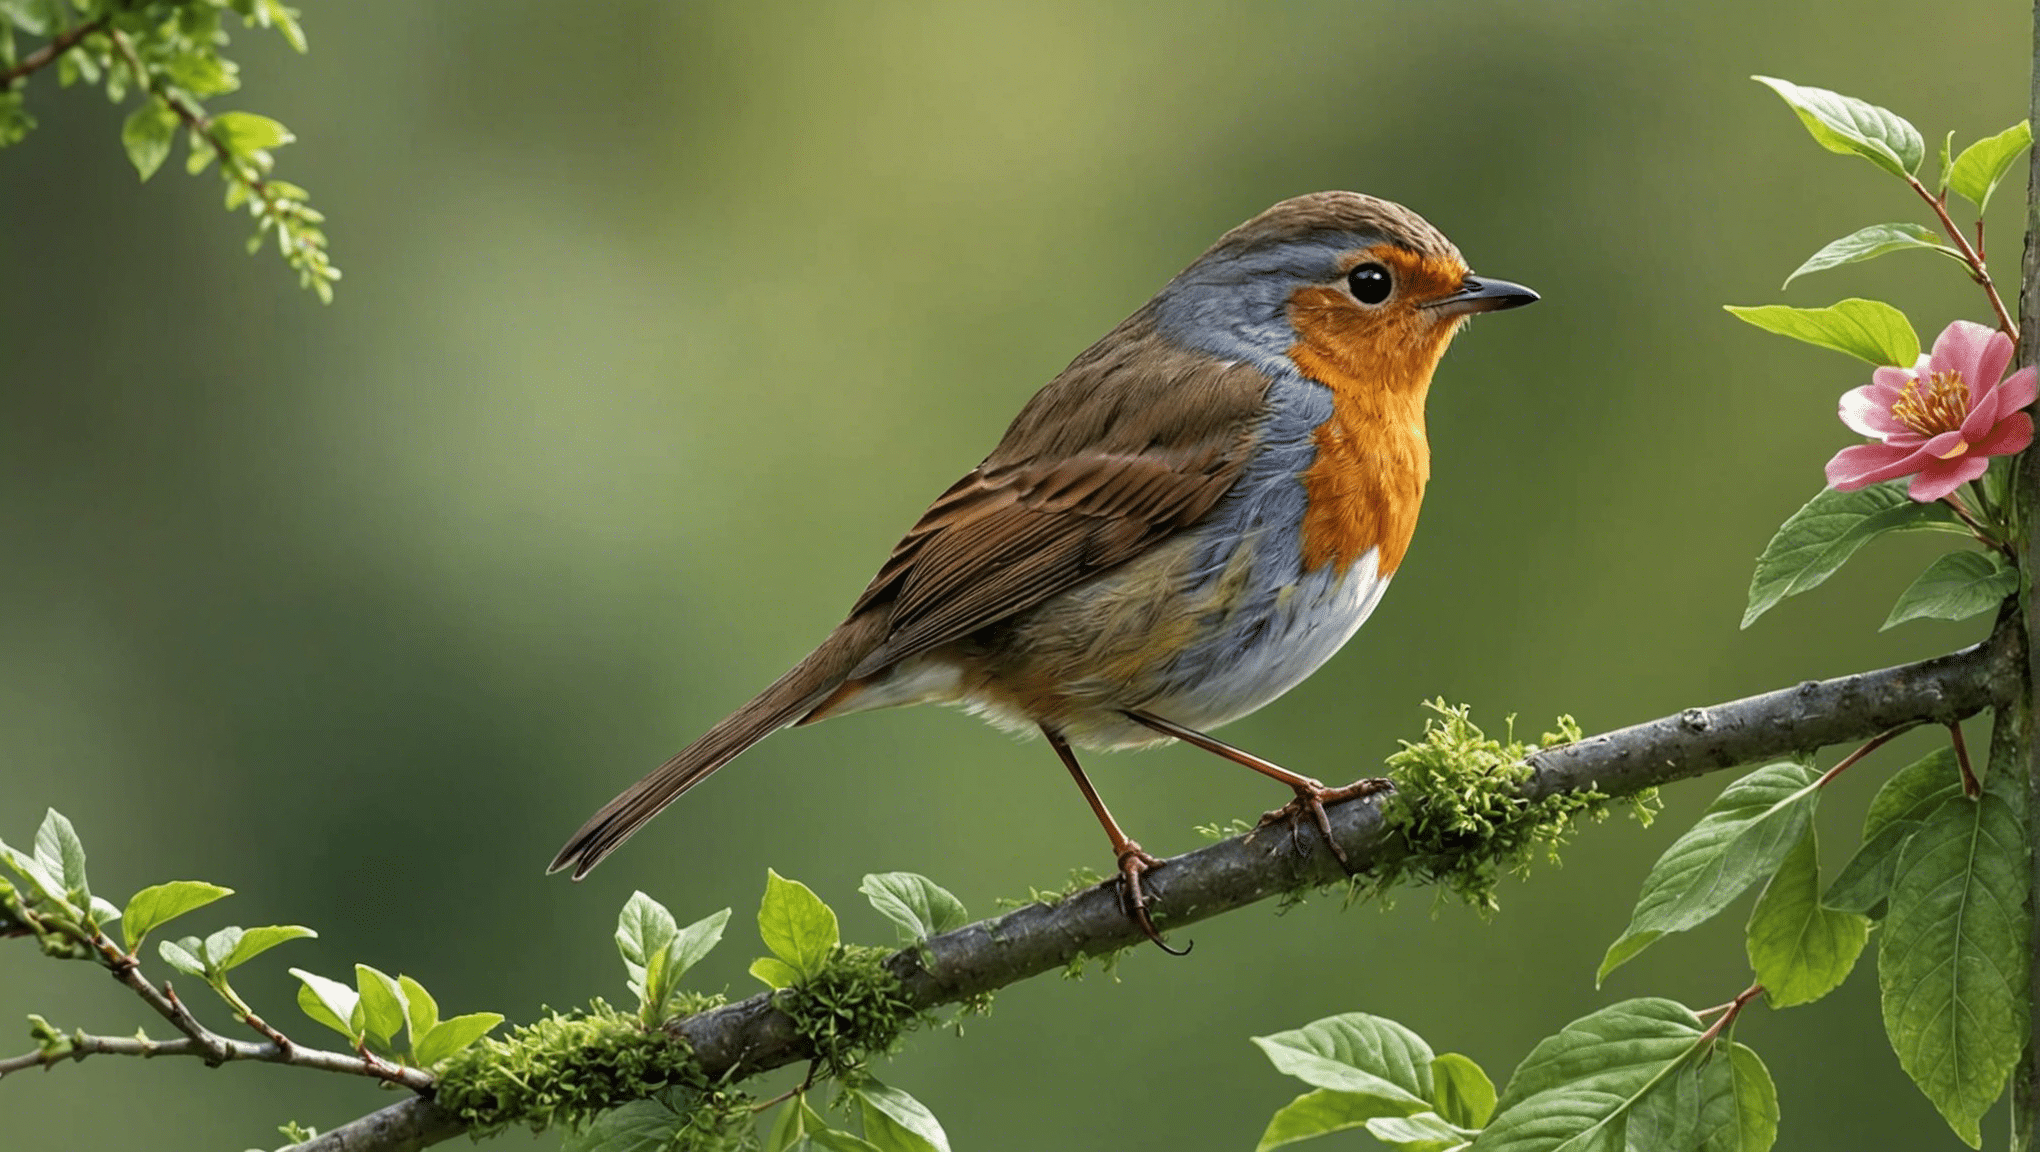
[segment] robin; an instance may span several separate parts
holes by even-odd
[[[1411,210],[1373,196],[1333,190],[1284,200],[1228,232],[1153,298],[1077,358],[1024,406],[989,457],[940,496],[897,546],[838,627],[784,676],[588,819],[550,864],[580,878],[678,796],[772,732],[849,713],[913,703],[958,703],[1002,728],[1041,733],[1072,775],[1112,843],[1130,914],[1158,945],[1141,876],[1161,863],[1120,830],[1080,766],[1073,748],[1129,748],[1182,740],[1277,779],[1297,797],[1269,818],[1310,816],[1342,862],[1323,805],[1385,786],[1376,780],[1332,789],[1204,734],[1279,698],[1335,654],[1374,609],[1410,545],[1430,467],[1424,404],[1435,366],[1467,317],[1536,302],[1528,287],[1473,275],[1452,242]]]

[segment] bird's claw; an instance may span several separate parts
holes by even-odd
[[[1170,947],[1155,927],[1148,911],[1151,899],[1144,890],[1141,879],[1143,874],[1162,865],[1163,861],[1142,849],[1138,844],[1129,840],[1119,854],[1120,894],[1122,908],[1151,942],[1169,955],[1182,956],[1189,954],[1190,946],[1180,950]]]
[[[1336,788],[1327,788],[1315,781],[1296,787],[1296,797],[1290,803],[1264,814],[1258,824],[1257,829],[1285,821],[1289,824],[1293,844],[1302,852],[1302,847],[1298,838],[1302,817],[1307,813],[1341,867],[1350,875],[1354,869],[1344,851],[1334,837],[1325,805],[1373,795],[1393,790],[1393,782],[1382,778],[1369,778]]]

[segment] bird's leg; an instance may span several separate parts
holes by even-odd
[[[1057,731],[1042,724],[1041,731],[1070,772],[1109,838],[1116,857],[1121,880],[1122,903],[1128,913],[1148,938],[1164,951],[1174,955],[1187,955],[1190,949],[1176,950],[1168,945],[1155,927],[1147,909],[1150,901],[1143,889],[1141,878],[1146,871],[1160,866],[1164,862],[1144,850],[1121,830],[1082,769],[1066,739]]]
[[[1122,713],[1137,723],[1254,770],[1290,786],[1297,797],[1285,807],[1265,813],[1260,822],[1262,827],[1283,820],[1297,821],[1307,812],[1341,866],[1350,873],[1352,868],[1343,850],[1334,838],[1325,805],[1388,791],[1394,786],[1386,779],[1364,779],[1342,787],[1328,788],[1317,780],[1301,775],[1212,737],[1151,714],[1135,710],[1126,710]]]

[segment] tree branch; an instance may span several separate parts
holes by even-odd
[[[56,36],[41,48],[24,58],[13,68],[0,73],[0,92],[10,89],[19,81],[55,61],[90,35],[106,28],[112,18],[108,16],[75,27]]]
[[[1616,797],[1735,765],[1863,739],[1909,722],[1952,722],[2006,702],[2005,687],[2021,683],[2025,636],[2017,626],[2004,622],[1989,641],[1949,656],[1795,687],[1664,717],[1535,754],[1524,795],[1531,799],[1592,788]],[[1124,911],[1110,882],[1054,904],[1036,904],[926,940],[927,962],[913,948],[887,960],[914,1005],[925,1009],[953,1003],[1095,955],[1142,943],[1142,933]],[[1282,893],[1343,880],[1345,874],[1322,844],[1306,855],[1292,851],[1290,836],[1248,834],[1170,860],[1146,878],[1168,927],[1181,927]],[[763,994],[671,1023],[670,1031],[689,1044],[710,1080],[741,1079],[809,1057],[788,1018]],[[460,1134],[459,1121],[423,1096],[390,1106],[297,1146],[294,1152],[412,1152]],[[1329,807],[1334,836],[1357,868],[1386,861],[1388,852],[1377,799],[1368,798]]]
[[[2021,553],[2019,603],[2026,620],[2016,678],[2007,682],[2017,696],[2018,730],[2024,734],[2027,783],[2027,841],[2031,856],[2025,916],[2029,926],[2034,922],[2036,892],[2040,892],[2040,743],[2034,740],[2032,687],[2040,681],[2040,619],[2033,614],[2031,581],[2040,564],[2040,443],[2034,443],[2018,459],[2010,486],[2010,521],[2024,537],[2014,541]],[[2040,364],[2040,150],[2030,150],[2019,310],[2022,324],[2016,364]],[[2036,1143],[2035,1119],[2040,1117],[2040,1008],[2040,956],[2029,965],[2029,1017],[2026,1052],[2013,1076],[2011,1146],[2016,1149],[2032,1149]],[[2035,0],[2029,114],[2033,122],[2040,122],[2040,0]]]

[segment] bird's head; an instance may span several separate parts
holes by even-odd
[[[1419,215],[1391,202],[1351,191],[1312,193],[1279,203],[1229,232],[1172,281],[1155,300],[1157,323],[1170,338],[1218,357],[1250,363],[1272,373],[1293,365],[1318,382],[1337,387],[1346,380],[1371,388],[1422,390],[1455,331],[1473,314],[1516,307],[1538,300],[1537,294],[1521,285],[1474,275],[1454,245]]]

